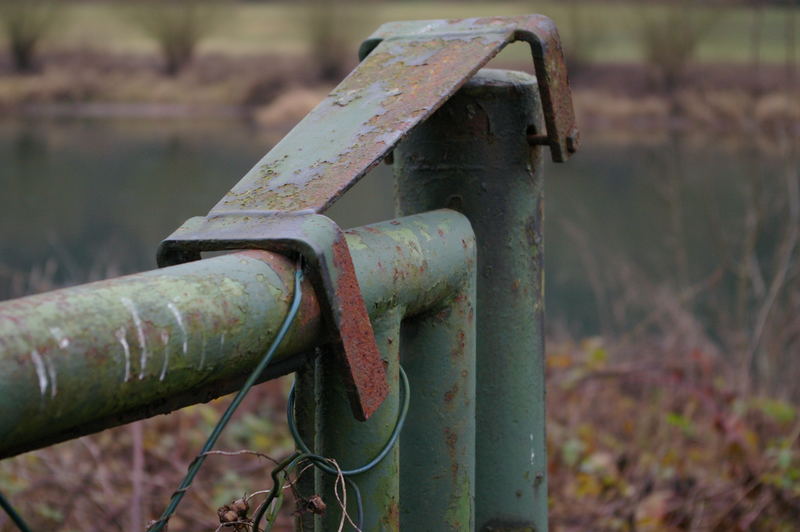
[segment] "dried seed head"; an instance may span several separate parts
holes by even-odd
[[[320,515],[324,514],[326,509],[326,505],[323,500],[320,496],[315,494],[308,498],[306,505],[307,510],[315,514]]]
[[[230,505],[230,509],[234,511],[241,517],[246,517],[249,510],[249,506],[245,499],[238,499],[233,501]]]
[[[227,510],[224,514],[220,516],[220,523],[230,523],[239,521],[239,516],[236,512],[232,510]]]

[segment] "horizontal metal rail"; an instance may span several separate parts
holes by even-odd
[[[246,251],[0,303],[0,459],[47,445],[211,399],[237,389],[273,339],[290,303],[294,265],[286,256],[264,251]],[[402,308],[406,317],[420,313],[451,297],[464,285],[465,264],[473,262],[474,238],[468,219],[453,211],[441,210],[347,231],[346,236],[370,318],[376,320],[386,311]],[[307,360],[308,353],[331,336],[322,325],[317,297],[309,286],[304,292],[301,310],[265,378],[294,371]]]

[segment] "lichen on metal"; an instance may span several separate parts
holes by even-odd
[[[531,43],[547,130],[543,141],[549,144],[554,161],[562,161],[577,149],[578,140],[562,52],[555,25],[547,17],[533,15],[510,18],[502,17],[393,23],[382,26],[361,48],[362,62],[239,182],[222,199],[205,218],[193,218],[162,243],[158,264],[171,264],[199,258],[199,252],[242,247],[298,252],[312,262],[316,289],[321,293],[323,312],[341,348],[345,377],[353,391],[353,411],[357,418],[366,419],[386,397],[387,389],[374,335],[366,315],[347,246],[341,246],[341,234],[332,222],[319,233],[305,226],[321,223],[323,211],[385,157],[406,134],[427,118],[506,45],[520,39]],[[337,235],[329,236],[331,225]]]
[[[158,256],[159,266],[168,266],[199,259],[201,252],[242,249],[262,249],[303,256],[308,263],[308,272],[320,300],[323,316],[331,336],[331,345],[343,367],[342,376],[351,392],[351,404],[355,418],[365,420],[380,406],[388,392],[385,374],[344,234],[336,224],[325,216],[314,214],[281,214],[256,212],[243,213],[212,213],[208,216],[191,218],[160,245]]]
[[[199,402],[206,401],[237,389],[273,338],[290,302],[294,262],[280,254],[252,250],[8,301],[0,302],[0,449],[2,458]],[[473,240],[469,221],[454,211],[439,211],[347,231],[344,239],[352,243],[354,264],[370,318],[377,318],[393,306],[400,306],[415,315],[448,299],[465,281],[461,267],[470,255],[460,242]],[[298,369],[315,346],[330,342],[323,329],[319,298],[309,284],[304,291],[300,313],[266,375],[271,378]],[[433,240],[417,237],[420,254],[406,254],[392,233],[407,226],[417,234],[437,235]]]
[[[215,207],[215,212],[257,209],[272,211],[323,211],[387,154],[412,128],[427,118],[506,45],[519,39],[531,43],[547,124],[547,133],[554,160],[565,161],[576,148],[578,141],[566,72],[557,31],[551,20],[541,15],[387,23],[375,32],[361,47],[362,63],[258,163],[244,177]]]

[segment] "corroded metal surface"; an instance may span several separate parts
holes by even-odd
[[[429,224],[387,222],[347,236],[363,286],[383,285],[384,297],[375,299],[375,292],[370,292],[369,304],[381,307],[379,317],[373,321],[379,346],[386,360],[392,394],[371,419],[360,424],[347,415],[347,405],[340,384],[327,369],[322,372],[318,410],[320,453],[335,457],[344,469],[362,465],[382,448],[395,424],[399,402],[398,351],[411,383],[411,407],[398,445],[375,469],[353,478],[361,489],[365,504],[364,531],[429,530],[439,532],[472,530],[472,501],[474,494],[475,364],[474,299],[476,269],[475,242],[469,222],[463,217],[452,217],[445,223]],[[341,512],[333,504],[323,519],[324,526],[319,530],[337,531]],[[390,256],[377,252],[388,237],[398,245],[397,255]],[[428,284],[431,279],[445,280],[449,296],[441,298],[442,287]],[[331,499],[333,477],[326,476],[324,491]],[[424,526],[416,526],[407,516],[414,511]],[[350,516],[356,511],[352,496],[348,496]],[[428,496],[424,506],[419,504],[420,496]]]
[[[547,531],[547,479],[543,331],[543,201],[542,148],[529,146],[525,133],[528,125],[542,126],[541,110],[536,104],[537,78],[518,72],[483,70],[443,107],[394,151],[398,214],[428,211],[458,200],[459,210],[471,220],[478,244],[477,365],[476,405],[477,409],[475,523],[476,532]],[[434,497],[437,490],[431,489],[419,497],[417,512],[403,519],[413,531],[425,529],[426,501]]]
[[[323,211],[387,154],[402,137],[436,110],[476,72],[509,43],[520,40],[531,43],[545,111],[548,137],[554,160],[563,162],[577,147],[578,141],[566,71],[556,28],[549,18],[538,15],[527,16],[405,22],[385,24],[362,45],[362,63],[256,165],[244,177],[214,208],[219,211],[263,210],[272,211]]]
[[[159,266],[167,266],[199,259],[201,251],[214,251],[244,249],[261,249],[302,255],[309,263],[308,273],[318,293],[324,318],[333,337],[331,345],[344,369],[340,374],[351,393],[351,405],[356,419],[366,420],[382,403],[388,392],[385,373],[350,255],[343,233],[336,224],[325,216],[312,214],[296,215],[279,215],[255,212],[244,215],[233,213],[213,213],[206,217],[196,217],[189,220],[160,245],[158,259]]]
[[[269,346],[290,305],[294,261],[276,253],[252,250],[0,303],[0,454],[2,458],[214,398],[236,390]],[[422,313],[450,298],[462,283],[461,264],[466,260],[461,241],[472,237],[467,219],[452,211],[438,211],[348,231],[345,237],[351,252],[370,318],[378,318],[390,308],[400,305],[408,315]],[[304,353],[329,340],[324,331],[318,295],[306,284],[297,320],[267,372],[272,377],[296,370],[305,360]],[[406,235],[412,230],[431,237],[415,239],[412,248]]]
[[[173,264],[199,258],[200,252],[244,247],[301,252],[311,263],[325,314],[343,355],[346,380],[352,390],[352,406],[357,419],[367,419],[386,397],[387,387],[373,333],[364,309],[347,247],[341,245],[341,234],[332,223],[322,223],[320,214],[382,159],[411,129],[426,119],[508,43],[519,40],[530,42],[547,128],[540,140],[549,145],[554,161],[563,161],[578,148],[578,139],[564,61],[556,28],[548,17],[535,15],[509,18],[503,17],[390,23],[383,26],[362,45],[360,65],[255,166],[204,218],[193,218],[161,244],[158,264]]]

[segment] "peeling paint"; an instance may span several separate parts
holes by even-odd
[[[68,348],[70,344],[70,340],[66,337],[61,329],[57,327],[51,327],[50,330],[53,337],[56,341],[57,345],[62,349]]]
[[[128,382],[130,379],[130,373],[131,368],[130,357],[130,349],[129,345],[127,341],[127,330],[123,327],[118,329],[115,333],[116,337],[123,349],[124,363],[124,371],[123,382]]]
[[[139,380],[143,379],[145,374],[147,359],[149,355],[146,342],[142,321],[137,310],[135,305],[132,300],[124,296],[121,300],[122,304],[128,309],[132,317],[137,334],[137,338],[139,342],[140,350],[140,367]]]
[[[47,389],[48,385],[48,380],[47,371],[44,365],[44,361],[38,351],[33,350],[30,354],[32,360],[34,364],[35,369],[38,379],[39,387],[41,395],[44,395]]]
[[[535,48],[534,61],[540,81],[547,122],[547,138],[555,160],[564,160],[577,146],[577,136],[564,63],[555,26],[545,16],[533,15],[517,17],[499,17],[395,23],[383,25],[362,47],[362,62],[310,113],[245,175],[213,209],[220,211],[261,209],[265,211],[294,212],[304,210],[323,211],[385,157],[403,136],[429,116],[506,45],[517,40],[526,40]]]
[[[161,331],[161,339],[164,347],[163,354],[163,362],[161,372],[159,377],[159,381],[163,381],[166,375],[168,367],[169,361],[169,333],[166,331]]]
[[[170,302],[166,305],[172,313],[175,318],[182,333],[182,351],[185,356],[188,350],[188,335],[185,327],[180,313],[175,304]]]

